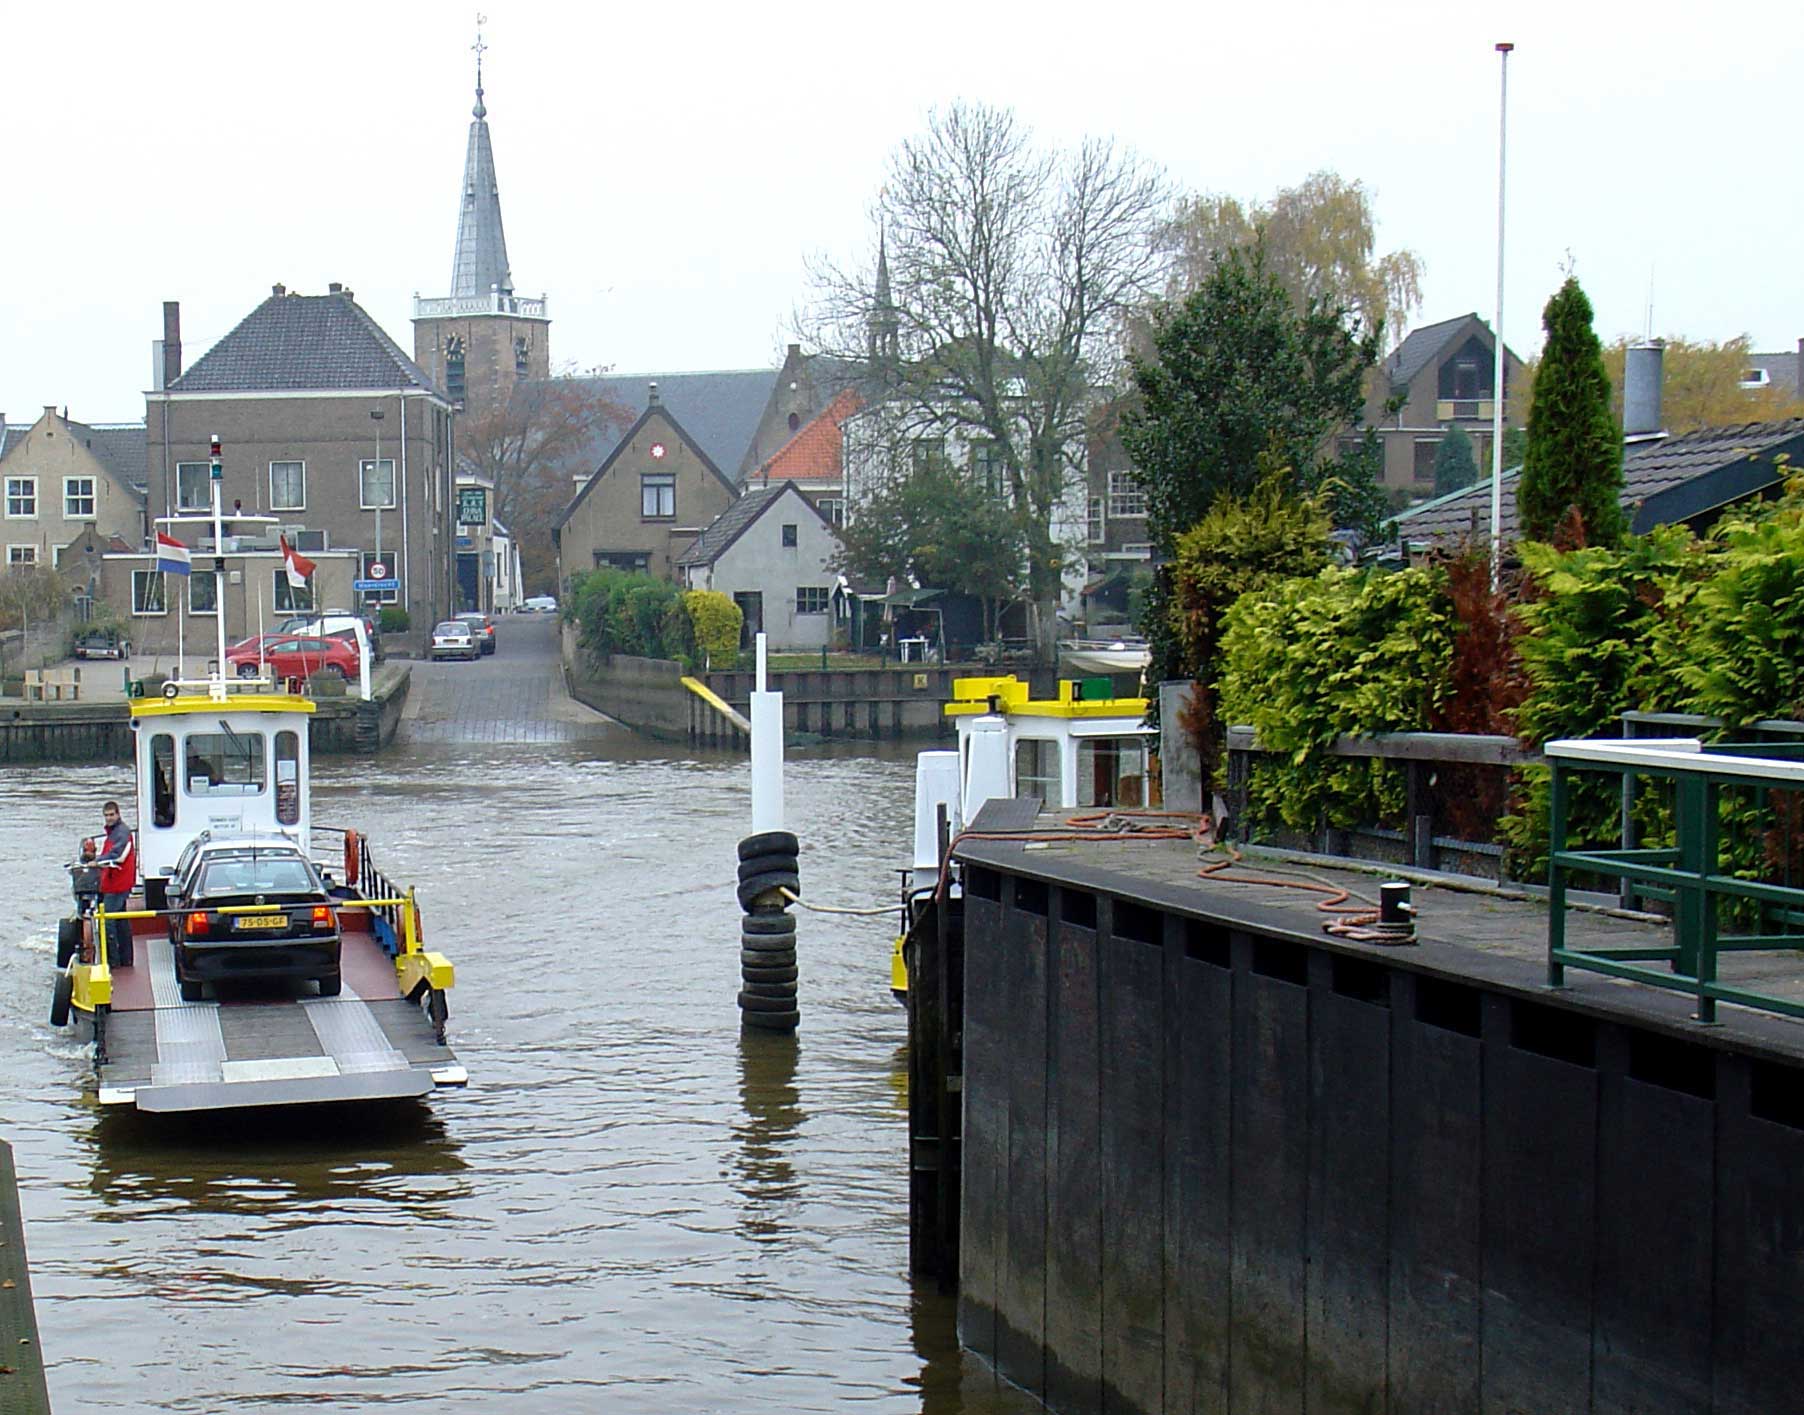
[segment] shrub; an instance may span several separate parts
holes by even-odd
[[[406,609],[396,605],[386,605],[381,608],[377,622],[378,633],[406,633],[410,628],[410,615]]]
[[[723,666],[736,659],[743,626],[743,612],[730,596],[719,591],[702,590],[686,592],[681,598],[693,630],[693,640],[704,667]]]

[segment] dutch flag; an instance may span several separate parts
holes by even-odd
[[[164,533],[156,532],[157,571],[185,576],[191,574],[191,553],[189,547]]]

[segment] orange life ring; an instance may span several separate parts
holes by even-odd
[[[344,872],[345,884],[354,886],[358,883],[360,868],[360,837],[354,829],[346,829],[344,837]]]

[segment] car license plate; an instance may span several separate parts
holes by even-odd
[[[241,915],[235,919],[235,928],[242,930],[273,930],[287,927],[289,921],[285,914],[275,915]]]

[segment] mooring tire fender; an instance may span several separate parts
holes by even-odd
[[[770,853],[780,853],[793,856],[799,852],[799,839],[793,832],[779,830],[758,833],[741,840],[738,845],[738,856],[741,861],[747,861],[759,855]]]
[[[796,931],[796,918],[783,911],[748,913],[741,921],[742,934],[746,936],[793,936]]]
[[[769,895],[774,899],[781,898],[773,892],[782,888],[797,894],[801,893],[799,875],[791,871],[767,871],[741,881],[738,886],[737,896],[742,909],[747,911],[760,896]]]
[[[60,1028],[67,1025],[70,1015],[73,993],[73,979],[69,972],[63,971],[55,980],[49,1018],[51,1026]]]
[[[743,860],[738,867],[738,879],[743,882],[761,873],[772,872],[798,873],[798,859],[794,853],[770,852]]]

